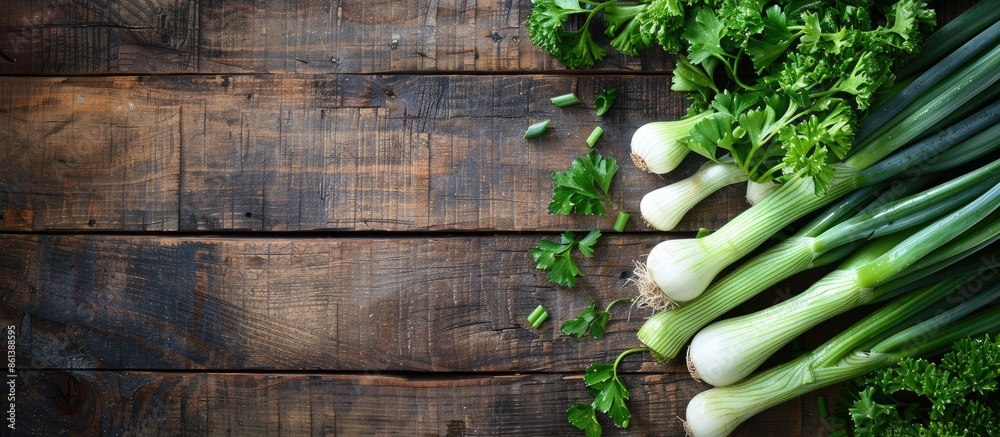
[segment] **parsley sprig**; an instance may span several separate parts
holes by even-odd
[[[567,411],[567,417],[569,422],[576,427],[584,431],[588,437],[597,437],[601,435],[602,429],[597,417],[598,412],[607,414],[619,428],[627,428],[631,420],[631,415],[625,402],[629,397],[628,388],[619,376],[618,368],[623,358],[634,353],[647,351],[649,348],[642,347],[627,350],[621,353],[613,364],[603,363],[594,363],[585,370],[584,381],[590,394],[594,396],[593,402],[589,404],[578,403],[570,407]]]
[[[561,330],[565,335],[580,338],[589,331],[591,336],[596,339],[603,338],[604,332],[607,324],[610,319],[610,311],[611,307],[620,302],[632,302],[635,298],[621,298],[613,301],[602,311],[598,311],[596,301],[591,298],[589,307],[576,317],[567,321],[562,325]]]
[[[572,257],[574,247],[587,258],[594,257],[594,246],[601,235],[600,230],[594,229],[581,239],[577,240],[575,235],[571,230],[563,233],[559,243],[544,239],[540,241],[539,245],[529,251],[536,263],[536,268],[547,272],[550,281],[565,287],[571,287],[575,286],[577,276],[583,276]]]
[[[986,336],[982,338],[963,338],[954,343],[952,351],[944,355],[936,365],[925,359],[909,358],[902,360],[898,366],[881,370],[870,375],[849,411],[859,435],[996,435],[1000,430],[1000,400],[996,399],[1000,380],[1000,337]]]
[[[616,160],[612,158],[603,156],[595,150],[591,150],[588,154],[576,158],[565,172],[553,172],[553,199],[547,208],[551,214],[568,214],[573,213],[595,215],[606,215],[605,204],[611,204],[609,191],[612,178],[619,168]]]

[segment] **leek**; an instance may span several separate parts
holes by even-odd
[[[636,166],[643,171],[658,174],[664,174],[674,170],[691,151],[684,142],[689,136],[689,131],[696,123],[711,114],[706,113],[675,121],[663,121],[647,123],[636,130],[631,140],[631,157]]]
[[[709,195],[726,186],[745,181],[747,176],[737,167],[728,162],[720,162],[709,161],[702,165],[696,173],[682,180],[647,193],[640,201],[640,211],[643,218],[648,225],[658,230],[665,231],[672,230],[688,211]]]
[[[975,294],[972,285],[961,285],[974,277],[973,273],[943,281],[897,299],[871,314],[809,353],[731,386],[712,388],[695,396],[687,407],[685,428],[695,437],[728,435],[747,419],[764,410],[820,388],[855,378],[897,362],[903,358],[936,352],[942,347],[961,337],[989,332],[1000,328],[1000,308],[981,309],[1000,295],[1000,285]],[[941,311],[935,308],[947,309],[938,315],[915,322],[913,318],[930,310]],[[975,295],[970,299],[954,299],[954,294]],[[962,303],[949,308],[955,302]]]
[[[983,69],[983,62],[975,62],[973,66],[954,73],[965,78],[970,77],[969,68],[977,73],[971,82],[964,82],[933,98],[921,100],[921,109],[895,122],[896,126],[877,136],[842,163],[835,164],[835,175],[827,190],[817,195],[813,180],[799,176],[783,184],[770,195],[738,216],[709,236],[696,240],[668,240],[655,246],[648,256],[645,266],[637,269],[641,294],[650,295],[658,289],[664,294],[664,299],[680,302],[689,300],[701,294],[721,270],[746,255],[776,232],[806,214],[855,189],[888,179],[950,148],[1000,121],[1000,102],[995,102],[947,129],[907,147],[890,157],[886,157],[915,138],[921,132],[971,100],[982,90],[982,86],[974,86],[969,83],[994,82],[1000,78],[1000,68]],[[1000,45],[990,53],[1000,57]]]
[[[969,204],[923,227],[885,252],[871,257],[851,260],[815,283],[805,292],[769,308],[750,314],[713,323],[700,331],[692,340],[688,358],[692,368],[705,381],[716,386],[732,384],[747,376],[776,350],[801,333],[829,318],[871,301],[879,294],[892,291],[876,287],[892,279],[925,256],[954,239],[994,212],[1000,205],[1000,160],[980,170],[998,174],[989,181],[992,187]]]

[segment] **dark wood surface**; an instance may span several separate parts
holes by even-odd
[[[669,91],[671,58],[653,53],[639,58],[611,57],[589,72],[569,71],[531,45],[523,26],[531,2],[490,0],[313,1],[157,0],[9,0],[0,9],[0,323],[15,336],[17,434],[4,427],[3,435],[578,435],[566,421],[565,408],[587,399],[581,376],[589,363],[611,361],[621,351],[639,344],[634,334],[649,311],[617,306],[605,339],[574,340],[559,333],[558,326],[587,306],[590,297],[604,303],[633,292],[626,282],[631,268],[660,240],[717,228],[746,207],[741,187],[730,187],[697,207],[673,233],[650,232],[637,217],[642,194],[693,172],[699,163],[691,158],[674,174],[662,177],[640,173],[628,160],[628,141],[635,128],[648,121],[678,118],[685,110],[684,98]],[[625,234],[610,232],[614,217],[552,216],[547,213],[552,173],[587,151],[584,139],[596,124],[607,130],[596,148],[622,164],[612,188],[615,210],[631,211],[634,217]],[[683,365],[633,354],[624,363],[634,419],[628,431],[605,426],[608,435],[679,435],[686,401],[706,386],[690,379]],[[555,287],[535,268],[527,251],[541,239],[595,228],[606,230],[594,258],[579,260],[586,275],[573,290]],[[740,428],[738,435],[828,435],[831,424],[819,418],[814,393],[762,413]],[[805,274],[764,293],[740,311],[776,302],[811,279]],[[613,110],[601,118],[593,114],[591,98],[610,86],[622,92]],[[550,134],[531,142],[520,138],[529,123],[551,118]],[[572,91],[585,100],[579,107],[556,109],[547,98]],[[551,311],[551,320],[536,331],[525,319],[539,303]],[[947,2],[942,16],[952,16],[971,2]],[[799,346],[814,344],[824,333],[810,331]],[[832,402],[837,390],[822,392]]]

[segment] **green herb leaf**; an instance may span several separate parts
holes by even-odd
[[[583,276],[572,257],[572,250],[575,246],[587,257],[592,257],[594,253],[593,247],[597,242],[601,234],[599,230],[593,230],[582,239],[577,241],[574,233],[570,231],[563,233],[559,243],[544,239],[540,241],[538,246],[528,251],[536,263],[536,268],[547,272],[550,281],[559,285],[570,288],[575,286],[577,276]]]
[[[906,358],[896,366],[878,371],[867,376],[849,412],[859,435],[996,435],[1000,421],[1000,402],[996,398],[1000,376],[1000,337],[985,336],[980,338],[962,338],[955,342],[951,352],[944,355],[936,365],[922,358]]]
[[[600,437],[602,434],[602,428],[596,417],[596,411],[592,405],[586,404],[575,404],[567,410],[568,421],[577,428],[585,432],[587,437]]]
[[[607,412],[618,427],[625,428],[629,426],[631,417],[630,413],[625,402],[629,397],[629,394],[625,385],[620,380],[615,379],[614,383],[617,387],[616,392],[616,396],[613,401],[611,407]]]
[[[597,314],[596,305],[598,304],[592,299],[589,307],[576,317],[567,321],[562,325],[561,330],[565,335],[577,338],[581,338],[587,331]]]
[[[590,334],[592,338],[599,339],[603,338],[604,332],[607,324],[610,319],[610,312],[599,312],[596,316],[592,321],[590,327]]]
[[[701,8],[697,12],[693,20],[689,22],[686,29],[681,36],[690,43],[688,58],[695,64],[699,64],[709,57],[725,58],[725,52],[722,46],[722,39],[725,34],[725,27],[713,11],[707,8]]]
[[[595,363],[587,367],[585,372],[584,381],[587,386],[594,386],[609,381],[614,375],[614,367],[612,364],[600,363]]]
[[[630,396],[625,385],[618,378],[614,378],[604,383],[594,400],[593,405],[596,410],[608,414],[617,426],[624,428],[629,425],[631,416],[625,402]]]
[[[586,236],[577,243],[579,251],[586,257],[589,258],[594,256],[594,250],[593,246],[595,245],[602,234],[599,229],[595,229],[590,231]]]
[[[575,159],[566,172],[557,172],[553,174],[553,199],[548,208],[549,212],[553,214],[568,214],[572,213],[606,215],[604,203],[610,203],[609,190],[612,178],[619,168],[615,159],[603,157],[595,150],[591,150],[588,154]]]

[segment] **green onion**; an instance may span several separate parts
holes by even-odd
[[[542,305],[538,305],[538,307],[529,315],[527,319],[530,324],[537,330],[548,317],[549,315],[546,309]]]
[[[826,400],[824,396],[821,395],[816,398],[820,419],[824,419],[828,417],[828,412],[826,402]]]
[[[613,228],[618,232],[623,232],[630,218],[630,213],[623,211],[619,211],[618,215],[615,221]]]
[[[595,97],[594,102],[595,109],[598,116],[604,115],[613,105],[617,98],[617,88],[611,88],[601,92]]]
[[[812,181],[806,178],[795,178],[781,185],[778,189],[707,237],[696,240],[668,240],[657,245],[650,253],[645,264],[637,273],[641,292],[651,297],[658,288],[670,300],[685,302],[701,294],[721,270],[750,252],[779,230],[790,224],[796,219],[860,187],[883,181],[932,159],[962,141],[979,138],[974,135],[1000,121],[1000,102],[996,102],[943,131],[909,146],[888,158],[882,159],[904,144],[904,137],[911,138],[918,134],[894,128],[883,136],[877,137],[858,154],[848,159],[851,163],[834,165],[836,172],[833,180],[825,192],[817,196]],[[954,104],[941,109],[939,101],[927,106],[928,112],[920,112],[925,118],[915,117],[912,121],[918,131],[934,124],[926,119],[946,117],[947,113],[934,113],[933,108],[949,111],[954,109]],[[996,73],[980,68],[981,73],[1000,78],[1000,68]],[[960,99],[969,100],[963,94]]]
[[[710,113],[704,113],[674,121],[660,121],[647,123],[637,129],[632,136],[630,146],[632,160],[640,170],[658,174],[665,174],[675,169],[692,150],[683,141],[689,137],[689,132],[699,121],[710,116]]]
[[[835,174],[824,192],[817,196],[814,181],[805,177],[794,177],[783,184],[771,194],[709,236],[695,241],[669,240],[658,245],[650,252],[641,279],[640,290],[662,290],[667,299],[686,301],[700,295],[721,270],[749,253],[778,231],[802,216],[857,188],[888,179],[923,162],[988,127],[995,125],[1000,118],[1000,103],[994,103],[933,136],[911,145],[886,158],[961,107],[976,103],[975,97],[1000,79],[1000,69],[995,68],[1000,59],[1000,45],[951,74],[951,76],[911,105],[911,109],[898,114],[887,127],[873,134],[867,142],[853,149],[853,154],[842,163],[833,165]]]
[[[524,139],[532,139],[537,138],[543,135],[546,131],[549,125],[550,120],[545,120],[540,122],[535,123],[529,126],[524,135]]]
[[[579,98],[572,93],[568,93],[570,94],[566,94],[554,97],[550,99],[552,103],[559,107],[564,107],[577,104],[581,102]]]
[[[997,22],[984,31],[980,33],[915,79],[885,104],[875,109],[860,123],[855,138],[856,143],[865,139],[879,127],[889,122],[891,118],[904,110],[909,105],[944,79],[968,60],[996,42],[1000,37],[1000,22]],[[991,9],[1000,9],[995,7]]]
[[[846,196],[817,217],[798,232],[751,259],[729,274],[712,284],[702,296],[678,308],[653,314],[640,329],[637,337],[659,356],[669,359],[675,357],[699,329],[758,293],[803,270],[837,261],[857,248],[852,241],[864,240],[873,235],[883,235],[901,228],[918,224],[920,220],[929,220],[980,195],[998,176],[991,174],[997,170],[1000,162],[926,190],[921,193],[907,195],[922,185],[923,179],[894,184],[892,193],[901,199],[893,200],[887,196],[881,196],[859,213],[854,212],[877,194],[879,186],[867,187]],[[661,307],[662,294],[646,289],[642,302],[645,306]],[[963,246],[963,250],[983,242],[981,238]],[[935,254],[951,256],[956,253],[939,251]]]
[[[701,201],[713,193],[726,186],[746,181],[746,175],[728,159],[721,162],[709,161],[702,165],[697,172],[685,179],[652,191],[643,196],[640,203],[640,211],[645,222],[657,230],[666,231],[672,230],[681,220],[685,214]]]
[[[598,126],[594,128],[594,129],[588,137],[586,141],[588,147],[593,148],[596,143],[602,135],[604,131],[603,127]]]
[[[692,436],[727,435],[748,418],[766,409],[820,388],[855,378],[897,362],[906,357],[932,353],[958,338],[992,331],[1000,327],[1000,308],[982,309],[1000,295],[1000,285],[975,294],[973,283],[960,287],[975,275],[970,274],[926,287],[908,296],[897,299],[861,320],[811,352],[731,386],[713,388],[697,395],[689,403],[686,414],[686,424]],[[970,299],[958,300],[946,297],[957,291],[977,295]],[[912,318],[928,312],[935,316],[914,322]]]
[[[689,365],[703,380],[717,386],[733,384],[748,375],[776,350],[810,328],[833,316],[872,301],[879,294],[893,291],[878,286],[896,277],[909,266],[964,233],[980,221],[990,216],[1000,205],[1000,159],[992,165],[979,169],[992,176],[985,182],[992,188],[968,204],[914,232],[897,243],[891,237],[883,254],[878,250],[860,252],[799,295],[763,310],[714,323],[701,330],[692,340],[689,352]],[[739,357],[730,356],[734,350],[740,350]]]

